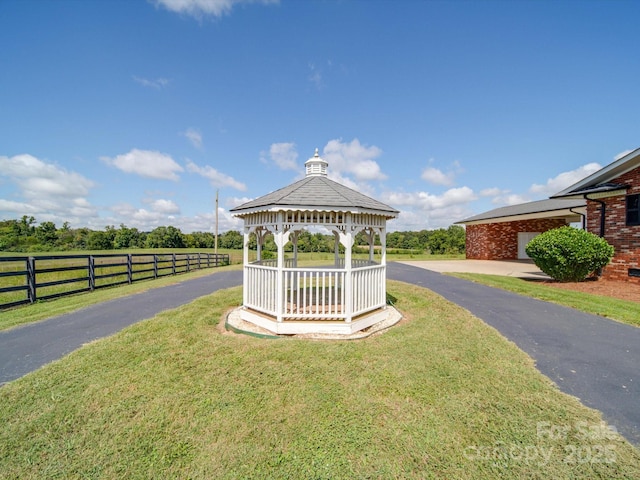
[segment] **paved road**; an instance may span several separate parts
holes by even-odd
[[[218,290],[242,284],[242,271],[225,271],[164,287],[149,290],[145,292],[91,306],[81,310],[39,322],[0,332],[0,385],[20,377],[44,365],[65,355],[91,341],[111,335],[128,326],[141,320],[150,318],[162,311],[178,307],[195,299]]]
[[[389,263],[387,271],[388,278],[423,286],[462,306],[510,339],[534,359],[539,370],[555,382],[562,391],[580,398],[583,404],[600,410],[608,423],[637,446],[640,442],[640,329],[563,307],[405,264]],[[113,334],[126,326],[220,289],[242,284],[242,271],[221,272],[97,305],[69,314],[6,331],[0,333],[0,384],[16,379],[78,348],[87,342]]]
[[[386,277],[425,287],[466,309],[496,329],[534,359],[538,369],[556,383],[562,391],[577,397],[586,405],[601,411],[606,421],[634,444],[640,445],[640,328],[631,326],[579,311],[456,278],[406,264],[389,263]]]

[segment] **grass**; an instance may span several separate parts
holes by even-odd
[[[585,312],[598,315],[635,326],[640,326],[640,303],[586,293],[560,289],[533,281],[512,277],[483,274],[463,273],[448,273],[454,276],[486,285],[514,292],[523,295],[566,306]]]
[[[640,478],[640,452],[603,425],[600,414],[563,393],[535,369],[531,359],[487,325],[460,308],[425,289],[390,281],[387,286],[407,320],[380,335],[360,341],[265,340],[243,335],[222,334],[218,326],[229,306],[241,304],[241,288],[221,291],[132,326],[111,337],[90,344],[0,389],[0,478],[123,478],[316,479],[390,478],[513,479]]]

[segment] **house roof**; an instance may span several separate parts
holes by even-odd
[[[307,172],[306,177],[290,185],[233,208],[229,210],[238,216],[261,211],[286,210],[326,210],[349,211],[364,211],[368,213],[381,214],[389,218],[395,218],[400,212],[385,204],[330,179],[326,176],[326,162],[319,157],[316,149],[316,155],[306,162]]]
[[[637,148],[608,165],[561,191],[551,196],[552,199],[565,198],[582,198],[588,194],[604,194],[616,192],[624,193],[628,186],[613,182],[616,179],[622,175],[640,166],[640,148]]]
[[[473,216],[454,223],[459,224],[468,224],[497,223],[535,218],[542,218],[565,217],[578,216],[583,213],[579,210],[584,210],[586,202],[583,198],[569,200],[565,199],[551,199],[529,202],[516,205],[501,207]]]

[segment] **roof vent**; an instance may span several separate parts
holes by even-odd
[[[316,147],[314,157],[309,158],[305,163],[306,171],[306,176],[327,176],[327,169],[328,163],[319,156],[318,150]]]

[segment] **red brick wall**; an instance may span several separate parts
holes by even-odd
[[[567,225],[563,219],[533,219],[529,220],[486,224],[466,225],[466,258],[472,259],[495,260],[514,260],[518,258],[518,232],[541,232]]]
[[[640,278],[628,276],[628,268],[640,268],[640,226],[626,226],[626,199],[625,195],[602,199],[606,205],[605,232],[604,238],[615,248],[615,253],[611,263],[603,269],[603,277],[618,280],[627,280],[640,283]],[[600,203],[593,201],[587,201],[587,230],[597,235],[600,235],[600,228],[601,208]],[[631,185],[627,192],[629,194],[640,194],[640,167],[639,167],[617,178],[612,182]]]

